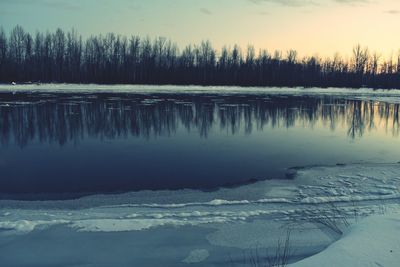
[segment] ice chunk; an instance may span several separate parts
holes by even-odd
[[[209,253],[207,250],[203,249],[197,249],[190,252],[190,254],[181,262],[188,263],[197,263],[201,262],[205,260],[209,257]]]

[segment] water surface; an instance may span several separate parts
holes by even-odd
[[[118,192],[149,189],[154,190],[192,188],[206,190],[264,179],[286,179],[287,169],[294,166],[343,164],[365,162],[400,162],[399,137],[399,104],[326,95],[315,96],[252,94],[241,93],[232,95],[209,93],[198,94],[172,93],[86,93],[0,92],[0,193],[2,198],[59,198],[84,194]]]

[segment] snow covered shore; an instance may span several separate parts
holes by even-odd
[[[334,267],[338,266],[347,267],[381,266],[390,267],[395,267],[399,266],[400,258],[400,214],[371,216],[364,219],[351,227],[345,235],[322,252],[293,264],[289,265],[291,267],[315,267],[319,266]]]
[[[11,267],[16,266],[159,266],[160,261],[166,266],[186,266],[195,262],[201,266],[221,266],[233,261],[233,266],[249,266],[248,257],[254,249],[273,251],[277,243],[289,228],[291,233],[292,262],[319,253],[342,236],[322,223],[320,218],[331,218],[340,230],[347,234],[324,252],[315,256],[315,264],[320,262],[325,252],[342,253],[348,247],[357,246],[358,252],[363,253],[358,244],[362,242],[368,243],[361,234],[371,232],[371,238],[384,244],[375,243],[365,250],[370,257],[364,260],[377,259],[384,264],[400,259],[400,254],[395,245],[397,238],[385,240],[397,231],[400,197],[400,164],[357,164],[338,166],[320,166],[290,170],[297,173],[294,180],[277,180],[263,181],[234,188],[226,188],[213,192],[204,192],[192,190],[143,192],[136,192],[119,195],[90,196],[75,200],[55,201],[22,201],[0,200],[0,261]],[[380,261],[381,249],[392,248],[394,254],[385,261]],[[363,217],[378,214],[394,214],[387,217],[362,221]],[[344,219],[351,224],[361,222],[360,228],[354,227],[348,232]],[[382,233],[382,240],[377,237],[383,228],[389,232]],[[350,249],[347,257],[354,255]],[[375,245],[377,254],[373,254]]]
[[[0,84],[0,92],[33,92],[56,93],[143,93],[147,94],[154,93],[187,93],[191,94],[202,93],[231,94],[244,93],[253,94],[274,94],[297,95],[318,95],[357,96],[361,97],[366,96],[371,96],[380,97],[386,101],[397,100],[400,95],[400,89],[395,89],[389,90],[379,89],[359,88],[361,89],[341,88],[304,88],[296,87],[292,88],[286,87],[250,87],[228,86],[188,86],[166,85],[161,86],[157,85],[110,85],[88,84],[19,84],[15,85],[5,84]]]

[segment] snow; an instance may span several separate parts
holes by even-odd
[[[191,251],[189,255],[182,261],[185,263],[198,263],[203,261],[209,257],[209,253],[207,250],[203,249],[197,249],[192,251]]]
[[[362,88],[358,89],[344,88],[305,88],[297,87],[293,88],[285,87],[248,87],[226,86],[195,86],[157,85],[120,85],[78,84],[18,84],[14,85],[0,84],[0,92],[31,92],[54,93],[142,93],[146,94],[153,93],[186,93],[190,94],[207,93],[216,93],[224,95],[239,94],[243,93],[250,94],[257,94],[261,96],[266,96],[274,94],[283,95],[335,95],[355,97],[361,99],[368,99],[372,96],[378,100],[399,103],[400,97],[400,90],[396,89],[391,90]]]
[[[400,260],[400,214],[387,214],[389,215],[371,216],[352,226],[345,234],[342,238],[331,245],[325,250],[318,254],[288,266],[293,267],[306,267],[319,266],[334,267],[338,266],[347,267],[355,267],[376,266],[395,267],[399,266]]]
[[[287,230],[291,230],[291,245],[293,249],[292,262],[320,252],[333,243],[326,252],[350,239],[357,240],[358,227],[353,227],[348,233],[343,217],[351,224],[367,224],[372,227],[368,220],[359,222],[362,217],[380,214],[400,214],[400,163],[389,164],[356,164],[336,166],[317,166],[293,169],[294,180],[267,180],[232,188],[222,188],[216,191],[206,192],[186,189],[175,191],[150,191],[134,192],[116,195],[95,195],[72,200],[52,201],[30,201],[0,200],[0,262],[5,262],[9,266],[64,266],[61,256],[45,260],[47,254],[64,255],[77,260],[76,264],[86,264],[90,266],[156,266],[153,257],[147,251],[157,251],[159,260],[168,265],[179,266],[198,261],[203,266],[218,266],[228,258],[238,266],[248,266],[243,261],[243,255],[255,248],[272,251]],[[378,235],[380,231],[397,231],[389,223],[396,215],[375,220],[374,234]],[[341,235],[317,222],[322,215],[337,220],[338,228],[347,234],[337,242]],[[105,252],[103,262],[96,255],[106,241],[109,251],[120,251],[119,258]],[[70,241],[59,245],[60,237]],[[22,260],[21,253],[32,255]],[[366,250],[379,260],[381,256]],[[135,248],[134,253],[124,247]],[[396,252],[393,257],[400,259]],[[84,249],[78,244],[86,244]],[[381,248],[389,248],[384,243]],[[383,264],[388,261],[378,261]],[[378,241],[384,241],[374,237]]]

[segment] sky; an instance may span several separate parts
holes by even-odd
[[[332,56],[337,52],[343,55],[350,55],[353,47],[357,44],[368,46],[371,51],[378,51],[384,56],[396,55],[400,48],[400,0],[0,0],[0,25],[7,33],[17,24],[22,26],[29,32],[53,30],[59,27],[65,30],[74,28],[85,37],[102,33],[113,32],[130,36],[134,35],[154,37],[163,36],[175,41],[181,47],[190,43],[198,43],[202,40],[210,40],[214,47],[218,49],[225,45],[232,47],[235,43],[244,48],[251,43],[257,50],[263,48],[269,51],[295,49],[302,55]]]

